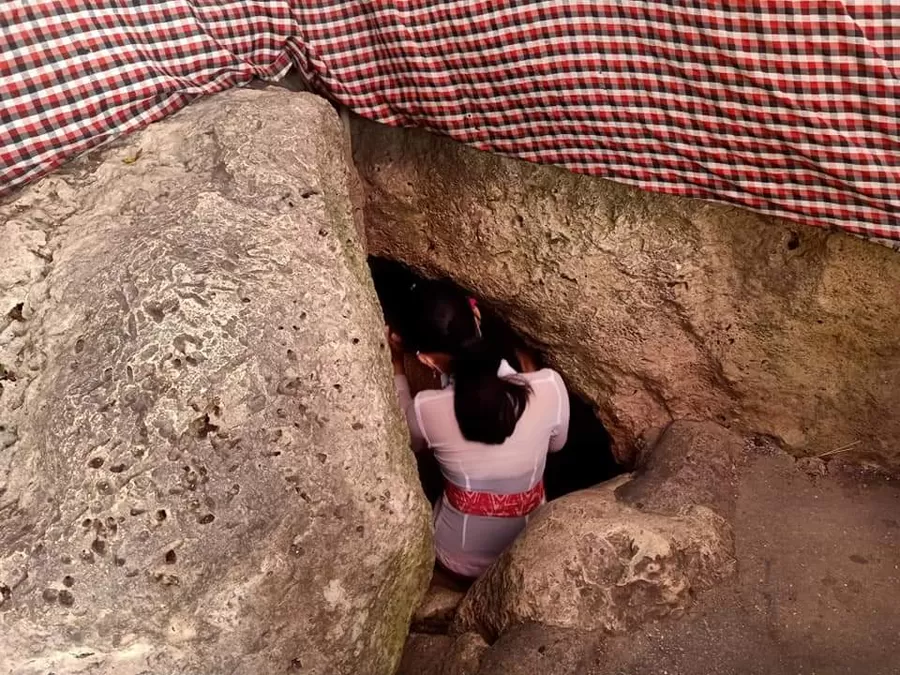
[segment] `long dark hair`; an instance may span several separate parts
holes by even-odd
[[[409,348],[419,352],[448,354],[451,358],[451,365],[454,382],[454,413],[463,436],[466,440],[488,444],[501,444],[512,434],[527,404],[532,389],[525,380],[514,376],[506,377],[497,376],[502,357],[480,335],[473,310],[466,297],[455,288],[446,283],[429,281],[417,283],[411,295],[414,320],[404,338]]]

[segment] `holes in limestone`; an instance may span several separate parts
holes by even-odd
[[[93,541],[91,545],[91,549],[95,552],[100,555],[105,555],[107,546],[106,541],[103,539],[98,537]]]
[[[190,491],[195,491],[198,485],[206,484],[209,481],[206,468],[202,466],[195,468],[185,464],[182,468],[183,480],[184,486]]]
[[[88,467],[93,469],[97,469],[101,468],[104,463],[104,459],[101,457],[95,457],[90,459],[88,463]]]
[[[164,557],[165,563],[171,565],[177,563],[177,555],[174,549],[169,549],[166,553]]]
[[[167,518],[167,511],[164,509],[160,509],[156,511],[155,517],[158,522],[164,522]]]
[[[126,467],[124,463],[118,463],[109,467],[109,471],[112,473],[122,473]]]
[[[45,588],[42,593],[42,598],[48,603],[54,603],[57,601],[59,593],[56,589],[50,588]]]
[[[76,354],[80,354],[84,348],[85,342],[81,337],[75,341],[74,350]]]
[[[0,362],[0,382],[4,381],[13,382],[17,382],[17,377],[14,372],[10,370]],[[1,386],[0,390],[2,390]]]
[[[791,231],[786,242],[786,248],[791,251],[795,250],[799,247],[801,242],[800,238],[799,233],[795,231]]]
[[[276,390],[278,394],[288,396],[297,396],[302,388],[302,382],[300,378],[296,377],[284,378],[279,384]]]
[[[197,522],[202,525],[210,524],[216,519],[213,513],[208,513],[200,517],[199,517]]]
[[[194,436],[199,439],[206,439],[210,433],[214,433],[219,430],[219,426],[211,423],[210,418],[208,414],[204,414],[193,421],[190,426],[191,431]]]
[[[73,594],[67,590],[60,590],[58,596],[59,604],[65,607],[70,607],[74,605],[75,601]]]
[[[179,585],[180,581],[178,576],[170,574],[165,573],[157,572],[153,577],[156,582],[164,586],[175,586]]]
[[[24,309],[24,303],[19,302],[15,305],[8,311],[7,316],[11,320],[20,322],[24,321],[23,311]]]
[[[96,486],[97,491],[102,495],[109,495],[113,493],[113,489],[110,483],[106,481],[99,481]]]
[[[63,577],[62,582],[65,587],[70,588],[74,585],[74,579],[71,575],[67,575]]]

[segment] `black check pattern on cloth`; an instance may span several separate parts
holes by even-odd
[[[0,13],[0,193],[25,184],[81,152],[172,113],[195,98],[258,79],[278,80],[294,64],[310,87],[368,118],[391,125],[420,126],[483,149],[671,194],[720,201],[814,225],[836,227],[869,237],[900,241],[900,2],[861,0],[665,0],[257,0],[169,0],[153,3],[118,0],[5,0]]]

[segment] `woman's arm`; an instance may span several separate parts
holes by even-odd
[[[388,328],[386,332],[391,351],[394,374],[395,388],[397,393],[399,405],[405,416],[411,439],[411,446],[414,452],[418,452],[427,449],[427,443],[424,435],[419,426],[415,408],[415,401],[411,393],[410,386],[405,371],[403,346],[400,338]]]
[[[515,353],[521,368],[521,372],[526,373],[535,372],[539,370],[538,360],[534,353],[523,347],[515,347]]]
[[[566,444],[568,435],[570,412],[570,406],[568,393],[562,378],[554,370],[552,380],[556,389],[557,398],[556,419],[555,423],[551,432],[549,447],[549,452],[555,452],[561,450]]]

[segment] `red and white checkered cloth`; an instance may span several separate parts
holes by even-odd
[[[481,148],[672,194],[722,201],[815,225],[834,226],[871,237],[900,240],[900,0],[747,0],[740,2],[681,0],[263,0],[254,1],[168,0],[150,3],[122,0],[4,0],[0,12],[0,191],[22,185],[84,150],[175,111],[196,97],[259,78],[278,79],[294,64],[312,88],[367,117],[389,124],[422,126]]]

